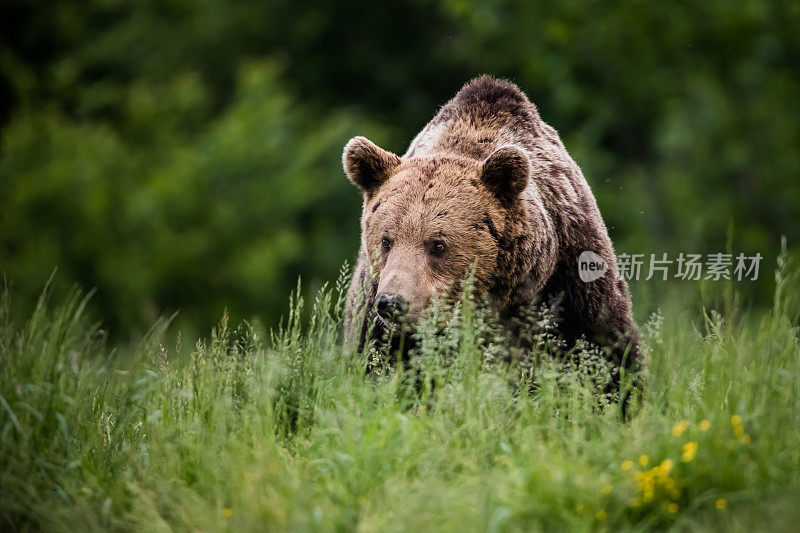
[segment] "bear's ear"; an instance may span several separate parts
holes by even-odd
[[[502,201],[512,201],[518,198],[528,184],[530,164],[527,155],[517,147],[508,145],[498,148],[485,160],[481,168],[481,180],[496,197]]]
[[[366,194],[372,195],[389,176],[392,172],[401,162],[400,158],[396,155],[379,147],[364,137],[359,136],[351,139],[346,145],[343,152],[343,165],[348,178]]]

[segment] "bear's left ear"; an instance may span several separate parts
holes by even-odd
[[[400,157],[379,147],[364,137],[359,136],[351,139],[344,148],[343,157],[343,165],[348,178],[366,194],[372,195],[389,176],[394,169],[401,163]]]
[[[481,168],[481,180],[496,197],[502,201],[512,201],[518,198],[528,184],[530,165],[527,155],[518,147],[509,145],[498,148],[485,160]]]

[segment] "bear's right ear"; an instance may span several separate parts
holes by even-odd
[[[530,168],[530,164],[528,158],[524,152],[516,146],[506,145],[495,150],[484,162],[481,168],[481,180],[494,195],[502,201],[513,202],[520,196],[528,184]]]
[[[366,138],[358,136],[351,139],[346,145],[343,152],[343,165],[348,178],[366,194],[372,195],[389,176],[394,169],[402,162],[398,156],[377,146]]]

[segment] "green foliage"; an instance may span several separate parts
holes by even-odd
[[[292,285],[299,272],[319,286],[322,274],[332,278],[344,252],[357,240],[358,199],[339,176],[324,169],[339,166],[339,149],[348,137],[350,118],[333,114],[312,121],[313,110],[297,106],[276,81],[275,70],[267,63],[254,63],[241,68],[236,95],[227,110],[194,135],[181,134],[179,126],[162,126],[144,147],[99,124],[75,124],[58,113],[32,112],[6,129],[6,153],[1,171],[6,185],[0,229],[9,256],[4,260],[4,272],[26,293],[36,290],[31,285],[60,265],[59,279],[77,280],[86,286],[98,285],[101,308],[114,310],[126,325],[135,325],[141,315],[154,321],[165,303],[181,308],[187,321],[204,323],[228,306],[237,314],[253,308],[272,318],[283,308],[275,294]],[[206,103],[195,100],[198,81],[192,76],[179,75],[160,91],[132,90],[130,97],[138,111],[130,117],[134,127],[144,130],[161,116],[175,118],[175,110],[184,108],[187,117]]]
[[[288,529],[295,530],[464,530],[525,531],[547,529],[645,528],[748,529],[769,523],[780,529],[796,522],[800,472],[800,357],[796,330],[797,302],[781,295],[798,293],[795,260],[783,255],[774,309],[760,314],[709,311],[703,324],[691,321],[681,300],[669,301],[643,330],[649,354],[641,394],[634,397],[629,421],[597,395],[584,369],[569,373],[544,353],[522,374],[492,342],[490,319],[464,297],[445,326],[442,343],[423,333],[417,360],[365,376],[365,355],[342,349],[340,330],[346,276],[318,293],[307,322],[301,321],[303,298],[297,295],[286,323],[269,337],[254,326],[231,327],[226,316],[210,336],[187,349],[166,350],[162,341],[167,322],[158,322],[134,351],[109,351],[97,329],[85,321],[85,299],[75,293],[56,308],[44,296],[30,319],[22,324],[10,310],[8,290],[3,292],[0,322],[0,522],[6,527],[54,530]],[[410,375],[434,386],[408,387]]]
[[[63,294],[73,281],[99,290],[89,306],[118,333],[149,324],[162,313],[180,309],[179,322],[205,330],[227,308],[234,320],[258,315],[273,324],[298,274],[314,289],[335,276],[337,267],[357,249],[359,198],[341,172],[340,150],[350,135],[363,134],[399,153],[438,107],[470,77],[485,72],[512,78],[532,97],[543,117],[562,133],[567,147],[586,173],[618,250],[630,253],[722,252],[730,248],[774,260],[781,234],[794,246],[798,239],[800,146],[798,61],[800,12],[794,1],[618,2],[441,1],[327,2],[180,0],[134,2],[61,0],[54,2],[5,2],[1,9],[0,80],[0,269],[13,281],[20,301],[32,300],[57,266],[56,291]],[[674,284],[633,286],[643,317]],[[745,298],[767,305],[773,281],[766,276],[738,288]],[[711,301],[724,289],[710,286]]]
[[[352,354],[341,346],[343,275],[333,289],[318,290],[357,249],[360,198],[341,173],[340,150],[349,137],[360,133],[399,153],[435,110],[469,78],[486,71],[520,83],[585,171],[619,252],[761,252],[770,263],[782,234],[795,246],[800,215],[800,109],[800,11],[793,1],[623,2],[434,1],[322,2],[57,0],[2,3],[0,11],[0,271],[15,288],[13,306],[6,288],[0,300],[0,522],[2,528],[74,530],[260,529],[512,530],[671,527],[745,529],[798,522],[799,472],[798,259],[785,251],[776,276],[745,285],[633,284],[638,313],[662,309],[644,328],[650,355],[629,422],[597,392],[591,353],[567,367],[537,351],[532,359],[519,359],[468,298],[456,306],[442,337],[423,332],[417,359],[400,370],[381,364],[387,353]],[[183,340],[225,315],[208,340],[166,349],[164,312],[177,311]],[[303,279],[285,324],[272,335],[240,319],[257,315],[274,324],[299,274]],[[110,348],[98,317],[118,336],[155,323],[137,348]],[[68,289],[74,282],[98,289],[90,299]],[[711,305],[698,314],[686,303],[702,300]],[[739,295],[763,309],[738,308]],[[42,285],[52,277],[52,287],[37,301]],[[367,357],[377,372],[364,377]],[[301,303],[318,292],[310,311]]]

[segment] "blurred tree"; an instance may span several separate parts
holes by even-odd
[[[99,288],[94,304],[119,330],[146,324],[159,313],[179,307],[186,322],[204,326],[217,319],[226,305],[236,318],[258,314],[274,322],[299,274],[314,285],[329,279],[357,247],[359,197],[341,173],[340,150],[349,136],[363,133],[398,153],[441,104],[469,78],[484,71],[510,78],[526,90],[546,120],[558,129],[593,187],[618,249],[632,252],[691,251],[762,251],[769,266],[782,233],[795,243],[800,237],[800,154],[800,71],[800,4],[788,1],[624,2],[529,2],[522,0],[397,0],[368,4],[352,1],[300,3],[283,0],[143,0],[8,0],[0,5],[0,191],[0,267],[22,296],[35,297],[54,267],[60,267],[59,281]],[[768,290],[771,278],[763,274],[760,283],[746,285],[756,299]]]
[[[243,65],[231,104],[192,137],[181,133],[182,125],[199,108],[207,107],[197,77],[180,74],[162,87],[132,85],[121,121],[132,134],[158,123],[148,142],[132,142],[101,122],[77,123],[54,111],[29,111],[15,119],[5,132],[5,152],[0,170],[4,194],[0,219],[4,271],[24,294],[36,294],[54,266],[61,267],[60,279],[98,287],[97,303],[110,315],[128,326],[152,320],[166,308],[181,308],[186,319],[207,324],[216,320],[227,306],[237,318],[258,312],[274,319],[283,309],[288,292],[299,275],[317,285],[334,277],[344,258],[353,254],[357,240],[359,199],[340,172],[340,149],[355,129],[353,119],[345,113],[319,113],[290,99],[277,81],[277,71],[270,63],[259,62]]]

